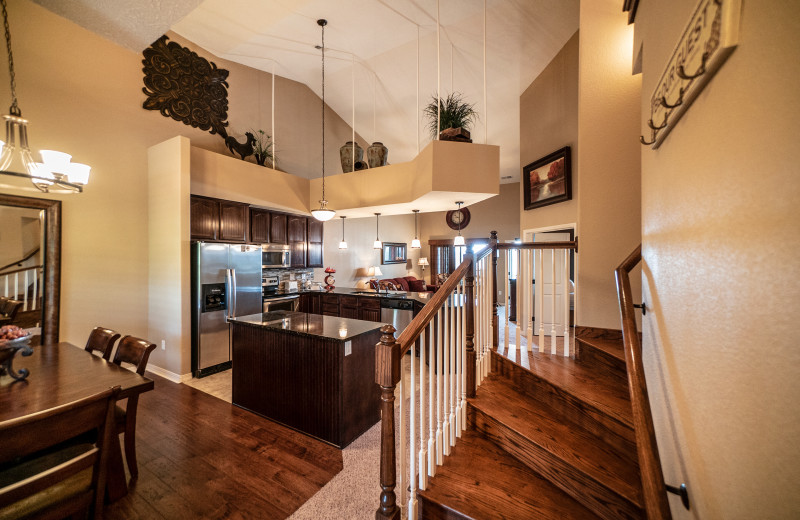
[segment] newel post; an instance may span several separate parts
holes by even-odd
[[[493,248],[492,255],[492,336],[493,346],[496,351],[499,343],[499,331],[498,327],[499,323],[498,315],[497,284],[497,270],[498,252],[497,246],[498,240],[497,235],[497,231],[490,231],[490,241],[489,246]]]
[[[381,388],[381,442],[380,465],[380,484],[382,491],[380,495],[380,504],[375,514],[376,520],[400,520],[400,509],[396,504],[396,496],[395,491],[396,477],[395,440],[394,413],[395,388],[401,377],[401,367],[400,346],[394,338],[395,328],[390,325],[384,325],[380,330],[382,334],[380,341],[376,346],[375,381]]]
[[[475,311],[475,286],[474,282],[475,266],[475,255],[471,255],[472,260],[469,271],[465,277],[466,306],[465,310],[466,348],[466,397],[475,397],[476,393],[476,354],[474,346],[474,337],[475,325],[474,321]]]

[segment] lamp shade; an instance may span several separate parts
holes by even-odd
[[[373,247],[375,249],[382,249],[382,243],[380,240],[376,240],[375,242],[374,240]]]
[[[413,249],[417,249],[421,248],[421,244],[420,240],[415,238],[415,239],[412,240],[411,244],[411,248]]]
[[[373,266],[371,269],[375,277],[376,276],[380,276],[384,274],[381,271],[379,266]]]
[[[341,241],[339,244],[339,249],[347,249],[348,247],[348,245],[346,241]]]
[[[418,264],[420,266],[428,266],[429,264],[427,257],[421,257],[420,259],[419,257]]]
[[[463,236],[461,235],[457,235],[454,239],[454,246],[464,246],[465,244],[465,240]]]

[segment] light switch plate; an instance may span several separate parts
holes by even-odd
[[[346,341],[345,344],[345,351],[344,355],[347,356],[351,354],[352,354],[352,341]]]

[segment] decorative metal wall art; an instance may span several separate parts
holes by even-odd
[[[143,52],[144,92],[147,96],[142,108],[160,111],[163,116],[170,117],[187,125],[216,133],[224,138],[228,137],[225,127],[229,124],[226,120],[228,107],[227,92],[229,71],[219,68],[196,53],[174,42],[167,42],[168,38],[165,34]]]
[[[651,113],[647,125],[650,132],[650,140],[640,137],[641,144],[657,149],[695,98],[722,65],[738,44],[739,22],[741,10],[741,0],[700,0],[675,49],[669,60],[651,97]]]

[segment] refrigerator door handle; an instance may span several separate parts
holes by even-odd
[[[238,315],[237,310],[237,294],[236,271],[233,267],[229,270],[230,272],[231,288],[231,292],[232,310],[230,310],[230,317],[235,317]]]

